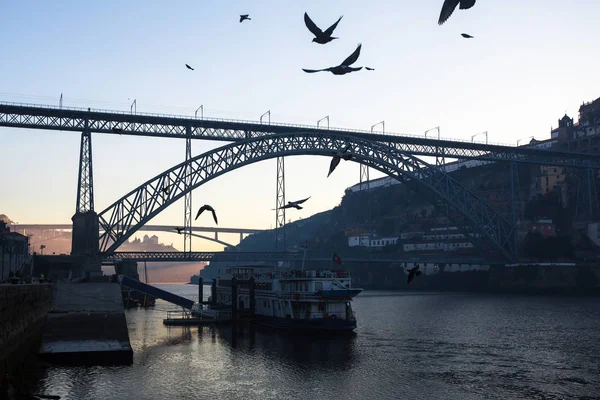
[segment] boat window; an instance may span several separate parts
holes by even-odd
[[[319,281],[320,282],[316,282],[316,290],[319,291],[317,290],[322,290],[323,286],[323,283]]]

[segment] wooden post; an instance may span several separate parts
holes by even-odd
[[[249,280],[249,294],[250,298],[249,303],[249,308],[251,317],[254,318],[255,314],[255,279],[256,278],[252,277]]]
[[[237,291],[238,287],[237,286],[237,278],[233,277],[231,281],[231,292],[232,314],[232,319],[235,323],[236,322],[238,318],[238,300]]]
[[[216,281],[214,278],[211,287],[211,301],[213,306],[217,304],[217,300],[216,285]]]
[[[203,278],[201,277],[199,277],[199,283],[198,294],[199,296],[198,303],[202,304],[203,302]]]

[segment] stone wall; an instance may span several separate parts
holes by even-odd
[[[24,284],[18,285],[0,284],[0,366],[5,365],[4,360],[19,349],[23,344],[35,337],[41,337],[41,328],[48,311],[52,303],[53,289],[52,284]]]

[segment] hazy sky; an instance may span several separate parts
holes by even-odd
[[[442,0],[398,1],[197,1],[3,1],[0,6],[0,100],[57,105],[62,92],[65,106],[127,110],[136,98],[138,111],[191,115],[203,103],[206,117],[256,120],[269,109],[273,121],[310,124],[329,114],[332,126],[365,129],[384,119],[387,131],[418,134],[439,124],[443,137],[468,139],[475,133],[488,130],[492,142],[513,143],[530,135],[543,140],[565,111],[574,117],[581,103],[600,97],[600,30],[597,19],[600,12],[598,0],[479,0],[472,10],[458,11],[441,27],[436,24]],[[0,211],[20,223],[67,223],[74,214],[80,137],[77,133],[0,128],[0,183]],[[185,142],[177,139],[160,139],[94,134],[93,141],[95,204],[98,212],[141,183],[184,159]],[[193,207],[208,203],[216,207],[221,227],[268,228],[274,224],[275,159],[232,172],[193,191]],[[303,218],[339,204],[344,189],[359,181],[359,165],[345,162],[326,180],[329,158],[305,157],[286,158],[287,201],[312,196],[304,210],[287,212],[287,219]],[[321,68],[340,64],[360,43],[364,44],[357,64],[376,68],[338,77],[328,73],[306,74],[300,68]],[[341,38],[326,45],[315,44],[302,19],[305,10],[323,30],[344,14],[334,34]],[[181,200],[149,223],[182,225],[183,204]],[[192,148],[195,155],[225,143],[195,141]],[[163,234],[160,238],[181,248],[182,237]],[[195,239],[195,250],[220,248]],[[197,225],[213,225],[207,214],[196,221]],[[239,24],[240,13],[249,13],[252,20]],[[461,32],[472,34],[476,39],[462,39]],[[197,70],[189,72],[183,64],[190,64]]]

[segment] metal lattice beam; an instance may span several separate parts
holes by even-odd
[[[284,252],[286,247],[285,226],[286,221],[285,204],[285,168],[284,157],[277,157],[277,170],[276,193],[276,203],[275,207],[276,215],[275,230],[274,228],[275,236],[275,250],[279,252],[280,248]]]
[[[82,109],[69,109],[44,106],[20,105],[0,103],[0,126],[36,129],[74,131],[79,132],[88,128],[91,132],[144,136],[217,140],[226,141],[235,141],[275,134],[318,134],[326,131],[335,134],[345,134],[368,140],[382,142],[394,146],[397,150],[415,155],[419,155],[450,159],[476,159],[490,161],[511,161],[547,165],[566,166],[581,168],[600,168],[600,155],[549,150],[524,146],[519,147],[468,142],[392,134],[377,134],[362,130],[324,129],[307,126],[284,124],[264,124],[246,121],[197,119],[192,117],[167,116],[109,111],[86,111]]]
[[[441,167],[430,165],[411,155],[398,151],[396,148],[347,135],[325,134],[320,135],[310,134],[282,134],[236,142],[213,150],[193,158],[189,161],[177,165],[148,181],[124,196],[99,214],[99,222],[102,229],[100,237],[101,252],[112,253],[138,229],[171,204],[185,195],[186,188],[182,181],[189,163],[192,167],[192,190],[215,178],[238,168],[257,162],[278,157],[300,155],[310,155],[331,156],[337,151],[349,145],[355,161],[366,165],[404,182],[412,182],[429,189],[468,219],[472,225],[483,233],[506,258],[512,259],[515,252],[513,245],[514,226],[495,210],[476,195],[444,172]],[[172,181],[171,190],[166,199],[159,195],[160,189],[168,179]]]
[[[83,213],[94,210],[93,176],[92,159],[92,147],[91,132],[88,130],[84,130],[81,135],[79,166],[77,196],[76,213]]]
[[[575,214],[575,220],[580,222],[585,221],[596,221],[600,216],[600,208],[596,186],[594,170],[589,169],[587,170],[580,170],[576,172],[576,180],[575,180],[577,187],[576,191]]]
[[[186,142],[186,150],[185,159],[188,164],[186,170],[186,174],[184,178],[185,183],[186,191],[184,202],[184,251],[191,251],[192,247],[191,243],[192,237],[192,190],[190,189],[191,181],[191,167],[188,161],[192,158],[191,155],[191,139],[187,137]]]
[[[253,262],[275,263],[279,261],[302,262],[302,253],[282,252],[167,252],[116,252],[102,256],[102,261],[106,263],[127,260],[139,262],[174,262],[191,261],[240,262],[248,263]],[[445,254],[436,255],[393,257],[378,256],[370,258],[344,257],[343,263],[365,262],[382,263],[396,263],[443,264],[471,264],[486,265],[491,263],[490,261],[472,257],[458,257]],[[306,258],[305,262],[311,262],[330,263],[331,256],[324,256],[318,257],[312,256]],[[496,263],[503,262],[497,259]]]

